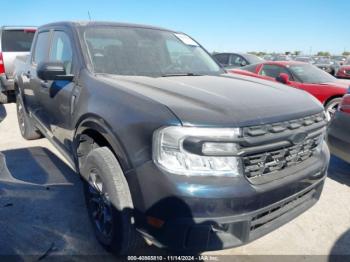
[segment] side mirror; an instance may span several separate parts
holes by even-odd
[[[63,80],[72,81],[74,76],[72,75],[67,75],[66,72],[64,65],[62,62],[42,62],[38,64],[37,71],[37,76],[41,79],[46,81],[49,80]]]
[[[278,77],[276,77],[276,81],[284,84],[290,84],[289,75],[285,73],[280,73]]]
[[[246,61],[242,61],[240,64],[241,67],[243,67],[247,65],[247,62]]]

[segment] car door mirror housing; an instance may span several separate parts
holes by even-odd
[[[276,77],[276,81],[284,84],[290,84],[289,75],[285,73],[280,73],[278,77]]]
[[[66,72],[64,65],[62,62],[42,62],[38,64],[37,69],[37,76],[41,79],[45,81],[54,80],[65,80],[72,81],[74,76],[72,75],[67,75]]]

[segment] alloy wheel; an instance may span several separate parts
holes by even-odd
[[[97,170],[94,169],[90,171],[89,179],[88,192],[88,203],[93,222],[96,228],[99,232],[101,234],[107,239],[111,237],[113,231],[112,214],[112,208],[106,188]]]

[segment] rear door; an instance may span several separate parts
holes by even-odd
[[[23,82],[25,82],[23,93],[25,100],[26,105],[29,110],[33,116],[43,124],[47,122],[44,118],[43,109],[40,102],[42,89],[41,84],[42,84],[42,80],[38,78],[36,70],[38,64],[47,60],[48,59],[48,55],[51,32],[47,30],[45,30],[38,33],[33,47],[31,59],[28,62],[28,66],[23,73],[22,78]]]
[[[5,69],[5,73],[7,78],[13,78],[14,62],[16,56],[23,55],[27,55],[30,50],[33,39],[35,32],[35,28],[21,29],[8,29],[4,28],[1,33],[1,50],[4,62]]]

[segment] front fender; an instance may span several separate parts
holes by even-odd
[[[73,146],[76,148],[79,146],[80,137],[84,132],[88,130],[92,130],[98,132],[108,143],[111,147],[116,156],[119,161],[122,168],[125,172],[131,169],[132,167],[126,152],[124,148],[117,135],[112,132],[112,127],[102,119],[97,116],[93,115],[82,116],[78,124],[74,136]]]

